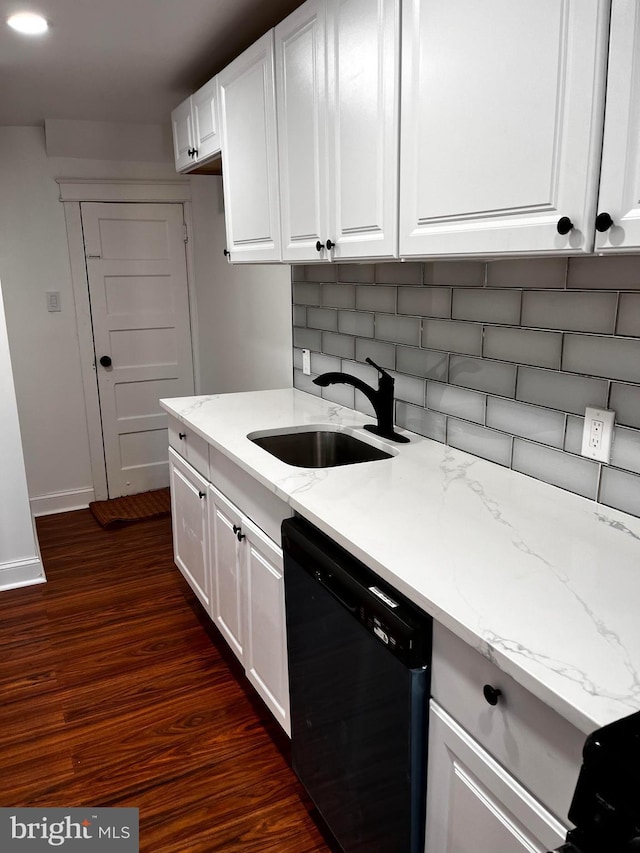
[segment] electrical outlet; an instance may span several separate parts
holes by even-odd
[[[609,464],[615,417],[615,412],[611,410],[599,409],[586,406],[581,455]]]
[[[311,375],[310,351],[309,349],[302,349],[302,369],[304,375]]]
[[[47,308],[48,312],[59,312],[62,310],[61,307],[60,292],[47,292],[46,295],[47,304]]]

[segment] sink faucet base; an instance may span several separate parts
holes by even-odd
[[[400,443],[407,443],[411,440],[409,438],[392,430],[389,432],[385,430],[379,429],[377,425],[373,424],[365,424],[363,428],[379,436],[380,437]]]

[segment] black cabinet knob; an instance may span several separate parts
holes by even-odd
[[[326,242],[326,249],[330,251],[336,244],[329,239]]]
[[[561,235],[565,235],[569,233],[573,228],[573,224],[570,218],[566,216],[562,216],[558,221],[557,226],[557,232]]]
[[[596,216],[595,227],[598,232],[604,232],[608,230],[613,224],[613,220],[609,213],[603,212]]]
[[[186,437],[186,433],[180,432],[179,433],[179,439],[184,440]]]
[[[198,492],[200,499],[203,499],[205,496],[206,498],[206,492],[200,491]]]
[[[495,688],[487,683],[483,688],[483,693],[484,697],[489,704],[493,706],[497,705],[499,698],[502,694],[502,692],[499,688]]]
[[[229,250],[225,248],[223,252],[224,256],[226,257],[230,257],[230,252]]]
[[[197,156],[198,152],[198,149],[196,148],[189,148],[187,154],[188,152],[188,156],[192,157]]]
[[[324,247],[323,243],[319,240],[317,240],[315,247],[318,252],[321,252]]]
[[[106,368],[111,366],[112,364],[112,360],[110,356],[106,355],[103,356],[99,358],[99,364]]]
[[[233,525],[233,531],[239,541],[241,541],[247,537],[241,532],[241,527],[236,525]]]

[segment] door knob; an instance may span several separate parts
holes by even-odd
[[[111,357],[107,355],[102,355],[104,356],[100,357],[99,362],[102,366],[106,368],[111,366],[112,365],[112,361]]]
[[[569,233],[573,228],[573,224],[570,218],[566,216],[562,216],[558,221],[557,226],[557,232],[561,235],[565,235]]]
[[[609,213],[603,212],[596,216],[595,227],[598,232],[604,232],[608,230],[613,224],[613,220]]]

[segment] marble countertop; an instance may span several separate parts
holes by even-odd
[[[410,443],[392,445],[360,429],[369,417],[294,389],[162,400],[163,407],[432,615],[585,733],[640,709],[640,619],[636,613],[640,596],[640,520],[407,431]],[[246,438],[251,432],[328,423],[354,433],[366,441],[392,448],[392,459],[333,468],[305,469],[288,466]]]

